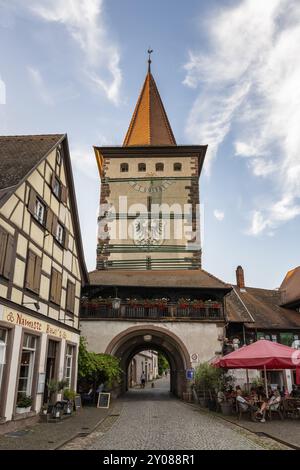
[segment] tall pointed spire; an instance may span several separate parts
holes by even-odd
[[[148,71],[138,100],[126,135],[122,146],[175,146],[176,142],[166,113],[161,99],[155,82],[151,72],[151,62],[150,55],[153,51],[149,48],[148,52],[149,56],[148,63]]]

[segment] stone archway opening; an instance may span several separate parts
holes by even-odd
[[[170,391],[176,396],[181,398],[183,393],[187,390],[188,384],[186,378],[186,370],[191,366],[188,352],[182,341],[173,333],[164,328],[151,325],[142,325],[129,328],[118,335],[111,341],[106,350],[106,354],[112,354],[120,359],[123,376],[121,387],[121,392],[124,393],[128,390],[128,370],[131,362],[135,355],[142,351],[149,350],[157,351],[163,353],[169,362],[170,368]]]

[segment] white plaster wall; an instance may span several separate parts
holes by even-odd
[[[152,325],[166,330],[166,333],[170,332],[176,335],[185,345],[190,355],[194,354],[198,354],[198,361],[191,364],[194,368],[202,362],[208,361],[214,358],[217,352],[220,352],[221,346],[218,340],[218,336],[223,334],[223,327],[213,323],[185,322],[155,322],[151,323],[139,321],[81,321],[81,328],[82,336],[86,337],[89,350],[98,353],[103,353],[109,344],[115,336],[124,331],[135,326],[140,326],[144,325],[146,329],[151,329]]]
[[[14,412],[14,406],[15,390],[18,371],[19,365],[19,357],[22,331],[22,327],[16,324],[15,328],[13,345],[12,352],[10,368],[9,381],[8,385],[6,406],[4,414],[5,414],[6,420],[11,420]]]

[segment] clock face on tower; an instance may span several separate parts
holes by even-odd
[[[158,193],[166,190],[173,184],[174,180],[164,179],[156,179],[157,177],[156,173],[148,173],[144,176],[150,180],[144,180],[138,179],[133,181],[129,181],[128,184],[136,191],[142,193],[150,193],[148,194]]]

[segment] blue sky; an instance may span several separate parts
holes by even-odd
[[[247,285],[277,288],[288,269],[300,264],[299,242],[300,222],[300,63],[298,46],[300,42],[300,5],[298,0],[191,0],[187,2],[170,0],[148,2],[140,0],[0,0],[0,134],[25,134],[67,132],[71,151],[86,259],[89,269],[95,268],[96,224],[99,195],[99,183],[92,145],[117,145],[122,143],[146,72],[146,51],[150,45],[154,49],[152,70],[166,108],[178,144],[209,144],[209,149],[201,181],[201,201],[204,205],[203,267],[228,282],[233,282],[236,265],[243,264]]]

